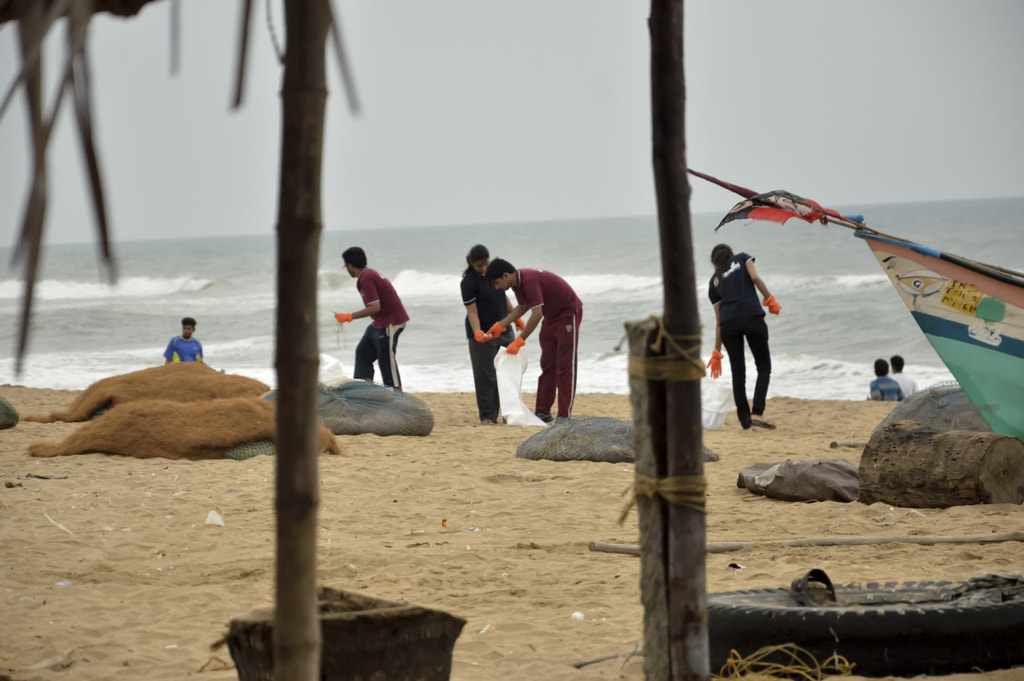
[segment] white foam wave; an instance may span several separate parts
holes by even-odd
[[[354,280],[344,271],[340,272],[320,269],[317,274],[318,288],[321,290],[333,291],[343,288],[351,282],[354,287]]]
[[[602,273],[568,275],[564,277],[584,302],[597,299],[610,302],[656,299],[662,295],[662,278],[658,276],[644,276],[625,274]],[[884,290],[891,286],[887,275],[880,273],[852,273],[817,276],[801,276],[771,275],[771,289],[784,294],[791,291],[827,294]],[[391,279],[402,300],[446,300],[458,295],[461,273],[454,274],[429,272],[405,268]],[[328,291],[343,288],[351,280],[343,273],[321,271],[318,276],[321,286]],[[698,294],[703,296],[704,284],[698,282]]]
[[[619,274],[567,275],[566,280],[584,302],[589,298],[599,297],[605,300],[627,300],[661,295],[661,278]],[[442,274],[412,270],[401,270],[393,280],[394,287],[404,301],[408,299],[449,299],[459,294],[461,275]]]
[[[892,287],[889,279],[883,272],[868,274],[850,274],[815,276],[800,276],[772,275],[769,281],[773,292],[785,293],[791,291],[799,291],[805,293],[824,293],[829,294],[880,290]]]
[[[658,299],[662,294],[662,277],[606,273],[568,275],[564,278],[584,302],[596,299],[605,302],[627,302],[633,300]],[[771,283],[773,291],[784,293],[791,291],[800,291],[804,293],[838,293],[888,289],[891,285],[885,273],[869,274],[844,274],[815,277],[809,276],[773,276]],[[461,276],[402,269],[392,281],[402,299],[447,299],[458,293]],[[698,284],[698,294],[703,295],[704,289]]]
[[[570,284],[580,298],[585,301],[591,297],[599,297],[603,300],[616,300],[645,299],[662,296],[662,277],[640,276],[621,274],[598,274],[596,275],[574,275],[565,277],[566,281]]]
[[[30,355],[20,376],[13,376],[13,359],[0,359],[0,381],[32,387],[81,390],[101,379],[158,365],[162,347],[149,347],[114,353],[41,353]],[[862,400],[867,398],[869,385],[873,377],[872,366],[806,355],[783,355],[773,357],[773,371],[768,396],[820,400]],[[272,386],[276,385],[276,373],[272,367],[272,340],[269,336],[218,345],[212,366],[232,374],[249,376]],[[400,363],[403,382],[409,392],[472,392],[474,388],[469,362],[460,360],[435,363],[414,362]],[[627,354],[623,352],[603,352],[580,357],[577,388],[580,393],[628,394]],[[945,367],[917,365],[907,372],[921,388],[954,379]],[[534,393],[539,375],[539,357],[530,354],[522,385],[525,392]],[[339,349],[328,348],[344,365],[351,360],[351,348]],[[724,362],[721,381],[726,387],[732,383],[728,362]],[[752,397],[754,373],[753,366],[748,366],[748,395]]]
[[[177,293],[202,291],[213,284],[213,280],[183,276],[174,278],[123,277],[114,285],[97,282],[46,279],[37,283],[35,291],[38,301],[127,298],[141,298],[157,296],[164,296]],[[24,283],[17,280],[0,281],[0,299],[14,299],[22,297]]]
[[[459,296],[461,276],[460,274],[442,274],[427,272],[423,272],[413,269],[402,270],[391,280],[402,301],[428,298],[455,299]]]
[[[0,381],[29,387],[70,390],[82,390],[102,379],[157,366],[163,363],[162,348],[142,348],[114,353],[35,353],[26,358],[20,375],[14,376],[14,363],[12,358],[0,359]],[[233,362],[225,358],[211,366],[228,373],[248,376],[273,386],[276,379],[276,373],[270,365],[270,359],[261,367],[247,357]]]

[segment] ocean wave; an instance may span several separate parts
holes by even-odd
[[[884,273],[846,274],[815,276],[766,275],[765,279],[769,284],[772,292],[785,293],[789,291],[799,291],[807,293],[841,293],[880,290],[892,287],[889,278]]]
[[[629,299],[648,294],[661,294],[661,278],[619,274],[595,274],[593,275],[571,275],[564,278],[584,302],[590,297],[601,297],[606,300]],[[415,270],[403,270],[392,280],[396,290],[403,299],[448,298],[459,295],[461,275],[440,274]]]
[[[18,377],[13,376],[13,358],[0,357],[0,383],[9,382],[31,387],[81,390],[100,379],[158,365],[163,346],[147,346],[118,351],[35,353],[26,358],[24,372]],[[773,370],[768,396],[818,400],[861,400],[867,398],[869,383],[874,378],[872,365],[802,354],[776,354],[773,358]],[[431,361],[422,357],[404,359],[400,351],[399,358],[403,382],[409,392],[472,392],[474,388],[468,357],[443,356]],[[273,338],[268,335],[210,344],[207,350],[211,365],[232,374],[246,375],[274,386],[277,380],[273,366]],[[585,353],[580,355],[577,390],[581,393],[629,394],[628,352]],[[921,388],[954,379],[944,366],[916,364],[906,370]],[[522,383],[524,392],[535,393],[539,372],[537,349],[533,347]],[[336,358],[350,372],[354,346],[339,347],[324,343],[320,351]],[[723,375],[718,381],[729,387],[731,378],[728,362],[723,362]],[[748,392],[753,390],[753,365],[748,360]]]
[[[568,275],[563,277],[585,303],[590,299],[615,302],[661,298],[663,288],[661,276],[642,276],[627,274],[602,273]],[[804,293],[842,293],[875,290],[884,290],[892,286],[884,273],[871,274],[843,274],[819,276],[771,276],[770,281],[772,290],[782,293],[797,291]],[[458,295],[461,275],[441,274],[409,269],[400,271],[391,281],[402,299],[447,299]],[[705,290],[704,284],[698,284],[698,295],[703,297]],[[326,275],[320,274],[322,281]]]
[[[38,300],[45,301],[127,298],[140,298],[171,295],[177,293],[202,291],[214,285],[215,280],[190,277],[173,278],[123,277],[114,285],[97,282],[46,279],[38,282],[35,288],[35,294]],[[16,299],[22,296],[24,284],[19,280],[5,280],[0,283],[0,299]]]
[[[337,290],[343,288],[351,281],[354,286],[354,280],[344,271],[340,272],[328,270],[319,270],[317,276],[318,288],[322,290]]]

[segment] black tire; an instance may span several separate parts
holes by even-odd
[[[865,676],[942,674],[1007,668],[1024,663],[1024,600],[1019,593],[1004,602],[977,602],[966,599],[949,600],[966,586],[961,582],[894,582],[838,585],[833,588],[838,603],[823,605],[800,605],[791,590],[773,589],[708,594],[709,635],[711,671],[718,672],[734,649],[744,659],[764,647],[792,643],[810,652],[821,663],[834,653],[855,664],[853,673]]]

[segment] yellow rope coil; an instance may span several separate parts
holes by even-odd
[[[705,368],[700,357],[700,334],[673,336],[665,329],[663,317],[650,317],[657,325],[658,333],[650,347],[655,354],[651,356],[642,356],[630,355],[628,359],[628,374],[632,377],[661,382],[672,381],[699,381],[705,374]],[[666,343],[676,351],[679,355],[665,355]],[[697,340],[698,344],[683,349],[681,342]]]
[[[731,651],[730,656],[718,674],[711,677],[717,681],[721,679],[734,679],[755,675],[762,677],[796,680],[819,681],[829,676],[851,676],[854,665],[840,655],[832,655],[820,664],[809,651],[791,643],[782,645],[766,647],[760,649],[746,658],[741,658],[735,649]],[[764,659],[776,653],[790,657],[788,663],[770,662]],[[780,655],[775,655],[776,660]]]
[[[642,496],[652,498],[659,496],[669,502],[681,506],[700,512],[706,512],[705,503],[705,491],[707,484],[705,476],[681,476],[657,479],[636,473],[634,483],[622,493],[629,494],[632,490],[632,496],[622,511],[618,523],[622,524],[638,498]]]

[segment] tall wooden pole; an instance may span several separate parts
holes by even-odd
[[[330,15],[326,0],[285,0],[285,17],[287,41],[282,96],[282,131],[278,221],[277,225],[278,263],[275,365],[278,377],[278,445],[275,503],[277,521],[274,635],[274,678],[292,681],[317,681],[320,677],[321,636],[316,597],[317,565],[316,540],[319,494],[317,458],[318,363],[317,314],[317,275],[321,221],[321,183],[322,149],[326,101],[325,50]]]
[[[683,0],[652,0],[650,16],[653,156],[664,292],[664,328],[684,350],[699,348],[700,322],[696,299],[694,256],[691,231],[685,143],[685,82],[683,64]],[[666,502],[663,514],[664,570],[670,678],[676,681],[708,680],[709,662],[707,637],[705,556],[706,524],[704,512]],[[657,452],[659,473],[669,478],[703,478],[702,431],[700,416],[700,385],[698,380],[669,380],[665,382],[664,452]],[[664,354],[679,357],[678,347],[667,343]]]

